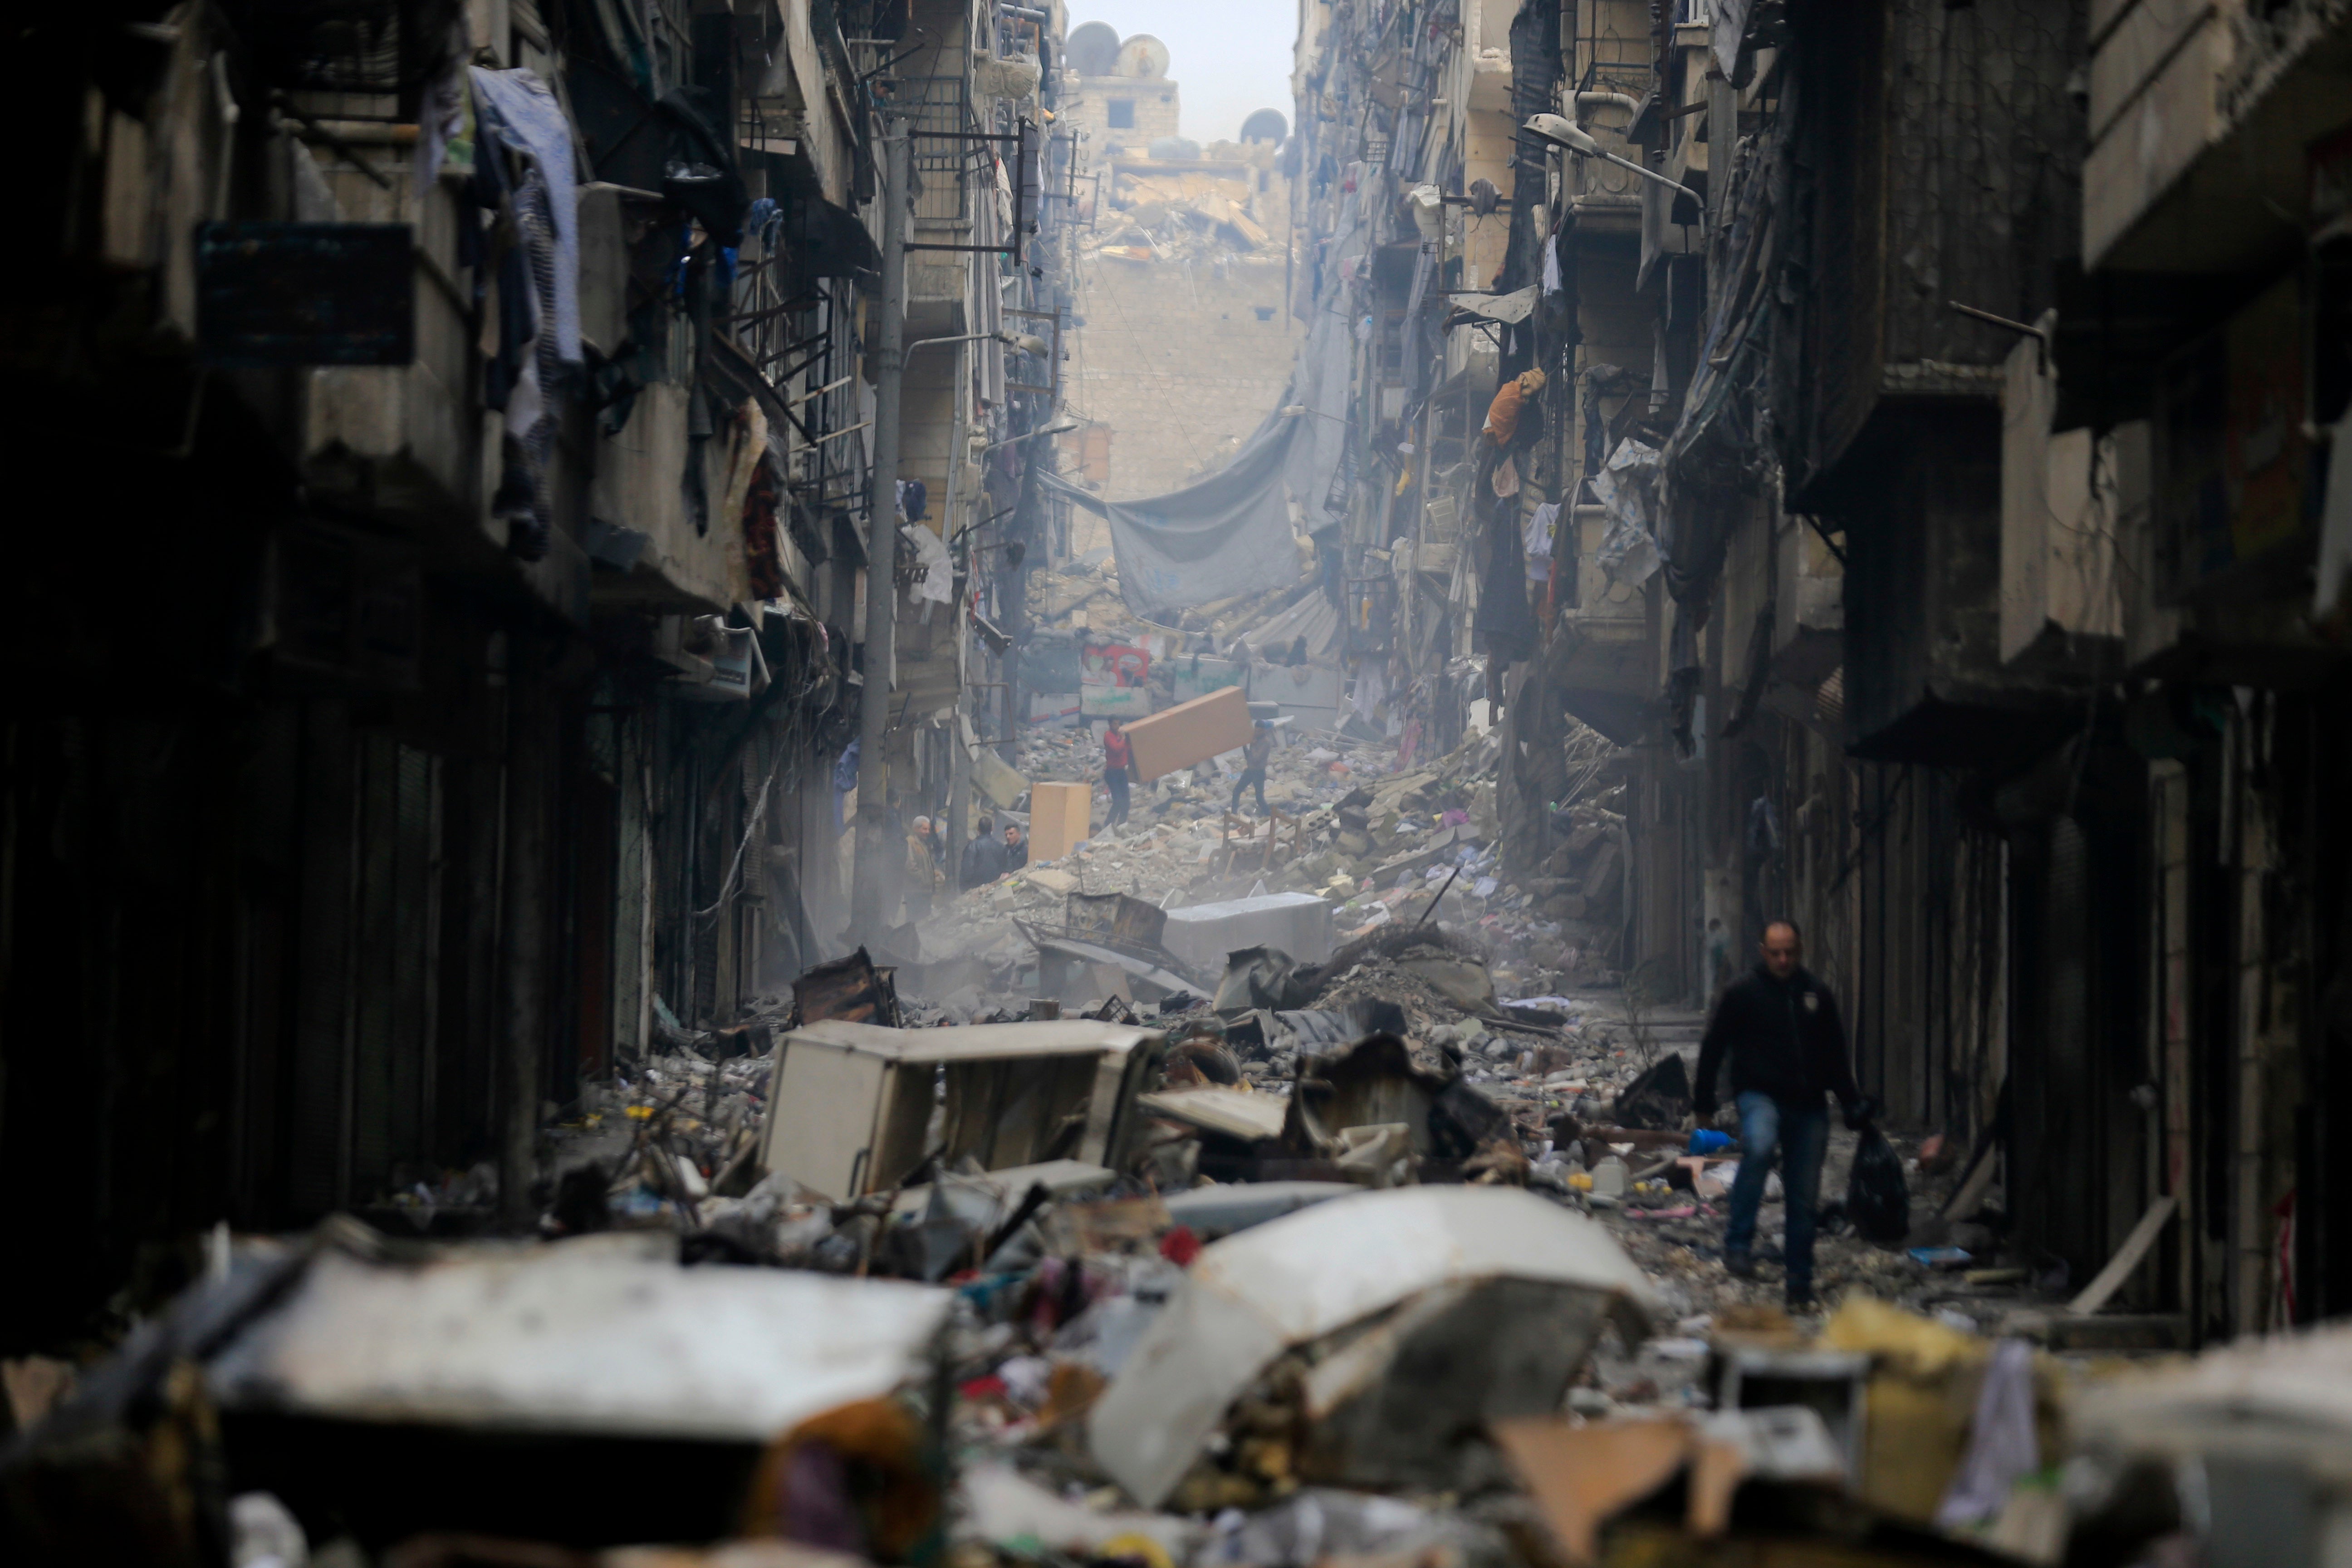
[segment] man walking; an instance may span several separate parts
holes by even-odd
[[[1131,763],[1131,746],[1118,717],[1111,717],[1102,738],[1105,782],[1109,794],[1111,811],[1105,827],[1115,826],[1127,819],[1129,810],[1129,779]]]
[[[1785,1291],[1789,1308],[1801,1310],[1813,1305],[1812,1266],[1819,1186],[1829,1133],[1823,1095],[1835,1095],[1850,1129],[1866,1122],[1873,1109],[1855,1085],[1840,1016],[1829,990],[1801,964],[1801,936],[1794,923],[1784,919],[1767,925],[1757,967],[1725,990],[1702,1040],[1696,1086],[1696,1110],[1703,1121],[1716,1110],[1716,1077],[1727,1059],[1740,1124],[1741,1160],[1731,1194],[1725,1242],[1725,1267],[1737,1278],[1754,1278],[1753,1237],[1769,1172],[1777,1152],[1785,1192]]]
[[[1243,792],[1254,784],[1260,815],[1268,814],[1265,786],[1267,766],[1273,743],[1274,732],[1271,725],[1263,719],[1255,722],[1253,735],[1244,751],[1244,770],[1235,781],[1229,809],[1238,811]]]

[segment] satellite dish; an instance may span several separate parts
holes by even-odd
[[[1150,35],[1138,34],[1126,39],[1121,43],[1113,74],[1124,77],[1145,79],[1160,79],[1166,77],[1171,62],[1170,52],[1164,43]]]
[[[1069,33],[1064,46],[1064,56],[1068,67],[1082,77],[1100,77],[1113,73],[1119,53],[1119,40],[1117,32],[1106,23],[1096,21],[1084,24]]]
[[[1244,143],[1261,142],[1280,143],[1287,134],[1287,122],[1281,113],[1272,109],[1263,109],[1251,114],[1242,124],[1240,139]]]

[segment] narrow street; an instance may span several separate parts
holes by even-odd
[[[0,1566],[39,1568],[2352,1568],[2352,1168],[2330,1140],[2352,1110],[2352,3],[2331,0],[94,0],[11,29],[23,279],[0,307],[0,444],[16,492],[0,731],[0,1188],[14,1200],[0,1323]]]

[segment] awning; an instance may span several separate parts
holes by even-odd
[[[1447,295],[1448,303],[1458,312],[1476,319],[1501,323],[1514,323],[1524,321],[1534,309],[1539,291],[1539,285],[1530,285],[1506,294],[1458,293]]]

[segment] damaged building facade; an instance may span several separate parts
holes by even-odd
[[[0,1561],[394,1568],[1534,1568],[1744,1561],[2257,1568],[2338,1562],[2352,1536],[2352,1196],[2327,1133],[2352,1114],[2352,13],[2344,0],[2187,7],[2158,0],[1344,0],[1300,5],[1291,105],[1196,146],[1160,40],[1009,1],[107,0],[16,30],[29,285],[0,307],[19,513],[0,801],[0,1152],[27,1279],[0,1304]],[[1809,977],[1777,934],[1766,978],[1714,1009],[1775,921],[1800,927]],[[166,593],[92,591],[148,563]],[[1738,1106],[1691,1074],[1730,1056]]]
[[[2200,1342],[2346,1310],[2345,1187],[2324,1131],[2346,1114],[2352,924],[2344,827],[2346,483],[2334,447],[2346,414],[2346,22],[2339,6],[1907,5],[1462,4],[1309,6],[1299,46],[1297,316],[1345,390],[1349,476],[1309,519],[1353,655],[1379,671],[1402,719],[1443,738],[1500,702],[1497,801],[1507,862],[1568,933],[1654,994],[1703,1002],[1746,966],[1767,919],[1798,920],[1811,964],[1845,999],[1863,1085],[1898,1118],[1994,1143],[2027,1248],[2083,1280],[2147,1222],[2159,1228],[2132,1304]],[[1583,784],[1580,728],[1621,748],[1597,764],[1608,816],[1561,810]],[[1622,838],[1601,923],[1588,918],[1591,856]],[[1530,370],[1545,382],[1498,440],[1496,392]]]
[[[966,684],[1003,679],[972,619],[1005,590],[1003,536],[976,531],[1018,498],[1021,438],[1050,416],[1071,143],[1051,137],[1057,13],[926,4],[611,6],[388,0],[349,7],[114,4],[31,26],[15,42],[29,268],[45,280],[7,305],[8,449],[29,520],[7,588],[18,690],[8,705],[0,912],[0,1169],[53,1193],[27,1236],[62,1271],[6,1308],[12,1339],[61,1333],[122,1287],[168,1284],[173,1240],[215,1224],[264,1231],[407,1202],[531,1213],[536,1129],[666,1032],[721,1026],[844,945],[861,778],[900,816],[944,808],[956,789]],[[896,577],[868,583],[889,135],[911,144]],[[855,746],[866,682],[888,684],[886,767],[860,769]],[[896,599],[896,648],[869,663],[867,596]],[[157,573],[138,595],[89,592],[132,561]],[[140,601],[170,605],[153,627],[122,612]]]

